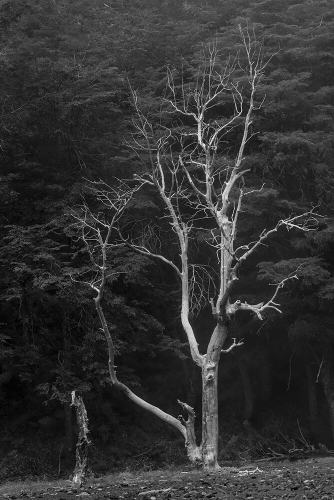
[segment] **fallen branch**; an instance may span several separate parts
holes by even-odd
[[[165,493],[169,492],[173,489],[171,487],[166,489],[148,490],[144,491],[139,493],[138,495],[139,497],[142,496],[155,495],[153,494]]]

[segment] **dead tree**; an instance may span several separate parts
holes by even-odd
[[[240,29],[243,54],[228,60],[224,67],[219,60],[216,44],[206,47],[202,64],[194,85],[176,84],[173,72],[168,71],[168,89],[165,112],[182,117],[194,124],[193,129],[179,127],[177,134],[162,125],[153,124],[142,111],[139,97],[133,93],[137,118],[135,122],[136,134],[134,148],[143,159],[146,171],[135,176],[136,187],[132,189],[113,189],[104,184],[92,185],[95,196],[114,214],[107,220],[86,210],[77,216],[77,221],[96,272],[96,279],[88,283],[96,291],[95,304],[109,347],[109,371],[112,384],[127,395],[134,402],[173,426],[183,434],[188,456],[191,462],[200,462],[206,470],[218,469],[218,397],[217,386],[219,361],[222,353],[229,352],[241,343],[234,340],[229,347],[222,349],[228,337],[230,321],[238,311],[251,311],[262,321],[264,312],[270,309],[281,313],[277,299],[278,293],[288,280],[296,276],[289,276],[276,284],[272,295],[267,301],[254,304],[239,300],[231,301],[231,293],[238,279],[241,266],[270,236],[281,228],[308,230],[314,221],[312,213],[288,216],[278,221],[274,227],[263,230],[255,241],[238,246],[236,237],[238,222],[245,197],[255,191],[246,186],[249,170],[245,165],[245,147],[252,134],[251,127],[253,114],[257,107],[255,97],[265,66],[262,55],[262,46],[246,31]],[[102,307],[102,300],[108,274],[108,253],[114,244],[121,243],[152,259],[160,259],[174,271],[180,282],[181,298],[180,319],[188,340],[192,360],[200,368],[202,376],[202,437],[200,445],[196,443],[194,430],[195,412],[189,405],[179,402],[187,417],[177,419],[144,401],[117,379],[114,363],[114,345]],[[125,237],[122,229],[121,218],[136,190],[146,185],[155,189],[163,203],[170,229],[178,244],[179,258],[175,261],[164,255],[146,241]],[[215,324],[205,353],[200,352],[193,327],[192,308],[205,300],[209,300]],[[208,268],[192,262],[189,250],[194,232],[200,229],[205,218],[206,243],[214,248],[217,259],[215,276],[211,276]],[[235,128],[239,128],[241,139],[232,158],[221,155],[221,144]],[[229,116],[221,119],[210,119],[211,111],[225,101],[228,95],[235,109]],[[204,275],[215,284],[215,292],[208,298],[209,293],[196,278]],[[247,96],[241,87],[241,78],[244,83]],[[115,239],[115,228],[119,237]]]
[[[75,469],[73,475],[72,481],[72,485],[76,487],[81,487],[85,481],[87,469],[88,453],[90,442],[88,438],[88,421],[86,409],[83,401],[81,396],[76,395],[75,391],[72,391],[71,395],[72,399],[71,405],[75,407],[77,419],[78,429],[78,441],[76,447],[76,462]]]
[[[115,231],[118,226],[119,220],[124,213],[135,192],[141,187],[140,183],[130,190],[124,183],[119,183],[116,188],[112,188],[104,183],[90,183],[90,189],[95,195],[97,200],[108,209],[108,213],[111,214],[109,219],[100,213],[94,216],[86,204],[71,214],[75,220],[75,225],[80,232],[81,238],[85,245],[91,261],[94,277],[88,281],[80,280],[95,291],[94,301],[102,329],[106,339],[109,354],[108,365],[111,384],[136,404],[172,426],[182,433],[190,460],[194,462],[201,458],[195,445],[194,420],[194,414],[191,408],[186,405],[183,407],[189,409],[189,417],[187,421],[178,419],[170,415],[136,395],[126,385],[119,381],[116,374],[115,357],[115,346],[102,306],[102,301],[108,280],[112,280],[114,275],[111,270],[110,257],[113,248],[118,247],[120,243],[115,240]]]

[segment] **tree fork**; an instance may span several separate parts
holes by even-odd
[[[196,416],[193,408],[185,403],[178,400],[178,402],[184,411],[188,412],[188,418],[186,421],[181,414],[178,419],[181,421],[184,426],[186,430],[186,441],[185,445],[187,450],[187,455],[189,459],[192,463],[198,464],[202,464],[202,452],[201,447],[196,445],[195,426],[195,420]]]
[[[119,381],[117,377],[114,362],[114,346],[110,332],[100,303],[102,296],[101,289],[94,301],[98,313],[108,346],[108,351],[109,357],[108,362],[108,366],[111,383],[115,388],[122,392],[132,401],[137,405],[147,411],[153,414],[163,421],[169,424],[179,431],[183,436],[185,440],[185,445],[187,448],[188,438],[188,433],[187,426],[182,424],[178,419],[168,414],[159,408],[147,402],[135,394],[124,384]]]

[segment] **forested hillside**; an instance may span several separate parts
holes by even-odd
[[[291,276],[275,297],[281,313],[274,309],[265,310],[262,319],[251,311],[236,313],[229,327],[229,341],[241,344],[222,355],[219,370],[220,460],[262,458],[334,447],[334,90],[334,3],[330,0],[299,1],[295,0],[207,0],[0,0],[0,267],[0,478],[67,474],[73,464],[77,430],[69,393],[74,390],[81,394],[86,405],[90,427],[92,471],[96,473],[136,466],[154,467],[187,461],[183,442],[172,428],[138,407],[112,387],[109,376],[107,346],[94,301],[92,261],[75,218],[86,207],[105,221],[111,214],[93,188],[101,180],[115,190],[141,176],[150,155],[138,154],[137,119],[143,115],[155,130],[162,127],[179,138],[194,125],[187,117],[177,121],[166,106],[171,75],[177,91],[194,87],[207,45],[214,44],[220,61],[236,60],[236,73],[245,104],[238,123],[221,139],[220,156],[228,167],[242,137],[240,125],[249,107],[239,33],[246,33],[263,51],[264,70],[256,91],[250,131],[242,158],[252,186],[243,204],[236,236],[240,248],[245,248],[281,220],[312,213],[315,219],[301,232],[293,223],[270,235],[240,269],[232,297],[248,304],[266,303],[273,295],[274,286]],[[198,417],[202,412],[200,370],[194,365],[180,318],[180,284],[165,261],[154,259],[137,249],[145,242],[167,255],[169,261],[178,265],[179,253],[158,197],[148,184],[134,193],[119,242],[108,255],[110,270],[103,295],[104,312],[115,347],[118,378],[137,395],[175,417],[181,412],[177,399],[194,408]],[[193,315],[199,352],[205,353],[213,325],[208,276],[198,275]],[[211,267],[216,249],[202,246],[210,227],[203,222],[203,231],[197,230],[191,258]],[[221,101],[210,119],[219,124],[230,115],[234,99]]]

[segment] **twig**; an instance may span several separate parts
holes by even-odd
[[[294,355],[294,352],[293,352],[289,360],[289,380],[288,378],[287,392],[290,388],[291,378],[292,370],[291,365],[292,367],[292,359]]]
[[[232,351],[234,347],[240,346],[244,344],[243,339],[239,340],[241,341],[236,342],[236,338],[233,338],[233,342],[230,347],[225,350],[223,349],[220,351],[223,353],[228,353]]]
[[[61,455],[63,450],[64,444],[62,444],[59,452],[58,465],[58,477],[60,476],[61,470]]]
[[[301,435],[303,444],[309,449],[311,449],[311,446],[310,445],[306,440],[301,430],[300,423],[299,425],[299,421],[297,418],[297,422],[300,434]]]
[[[322,360],[320,364],[316,380],[316,383],[318,383],[322,367],[324,361],[324,357],[323,355]]]

